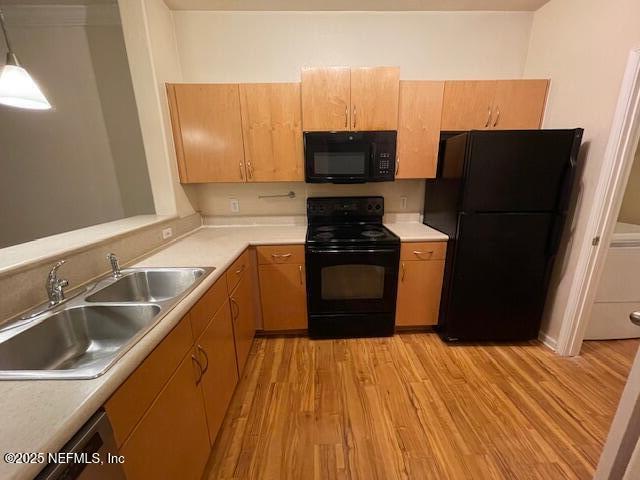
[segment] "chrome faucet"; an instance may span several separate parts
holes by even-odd
[[[116,255],[114,253],[110,253],[106,256],[110,263],[112,271],[112,274],[114,278],[118,278],[121,276],[121,272],[118,259]]]
[[[60,260],[53,266],[48,275],[46,286],[49,302],[49,306],[54,306],[60,303],[65,299],[64,290],[69,284],[68,280],[64,279],[59,279],[57,275],[57,271],[65,262],[65,260]]]

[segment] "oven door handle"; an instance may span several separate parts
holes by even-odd
[[[337,250],[315,249],[309,249],[308,252],[314,254],[351,254],[355,253],[357,254],[362,253],[366,254],[375,253],[397,253],[397,249],[390,248],[370,249],[354,249],[344,248],[346,249]]]

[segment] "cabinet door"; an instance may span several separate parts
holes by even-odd
[[[536,129],[540,128],[544,111],[549,81],[545,80],[505,80],[496,82],[496,91],[493,104],[493,111],[492,128],[501,129]]]
[[[272,83],[270,84],[240,84],[240,95],[243,133],[247,181],[304,181],[300,86],[300,83]]]
[[[307,316],[305,274],[304,266],[300,264],[267,264],[259,266],[260,291],[264,330],[271,331],[301,329],[307,329]]]
[[[397,146],[397,165],[396,178],[435,178],[436,172],[441,123],[444,82],[440,81],[400,81],[400,95]]]
[[[346,67],[325,67],[321,68],[303,68],[301,73],[302,117],[304,131],[342,131],[349,130],[350,120],[350,69]]]
[[[252,280],[249,272],[245,272],[230,298],[235,341],[237,363],[239,376],[241,375],[252,345],[255,334],[255,319],[253,303]]]
[[[397,130],[398,122],[399,82],[399,67],[362,67],[351,69],[351,130],[357,131],[376,130]]]
[[[153,478],[173,478],[196,479],[200,478],[209,455],[210,449],[205,413],[200,389],[196,384],[196,375],[191,355],[186,355],[173,376],[120,450],[120,454],[125,456],[124,468],[127,480],[145,480]]]
[[[492,107],[496,86],[496,81],[445,81],[441,129],[445,131],[456,131],[489,128],[491,124]]]
[[[419,326],[434,325],[438,323],[438,316],[444,269],[444,260],[435,260],[431,261],[401,261],[398,288],[396,316],[396,326]]]
[[[245,181],[244,164],[244,153],[238,84],[168,84],[167,89],[169,98],[174,138],[181,182],[186,183],[215,182],[241,182]]]
[[[210,442],[213,446],[238,380],[235,346],[229,304],[226,300],[196,343],[199,357],[204,366],[205,371],[202,378],[202,385]]]

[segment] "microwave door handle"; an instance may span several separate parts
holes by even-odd
[[[369,172],[367,172],[367,178],[372,178],[370,177],[374,175],[377,176],[377,173],[375,167],[375,161],[377,156],[376,143],[374,142],[372,143],[371,144],[371,153],[369,165]]]

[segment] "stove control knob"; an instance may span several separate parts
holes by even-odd
[[[380,204],[376,204],[375,208],[376,210],[380,210],[381,209],[381,205]]]
[[[368,204],[367,208],[370,212],[373,208],[373,205],[372,204]]]

